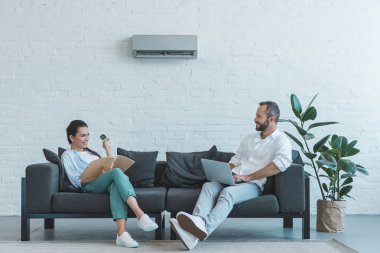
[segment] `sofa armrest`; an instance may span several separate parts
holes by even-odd
[[[33,164],[26,167],[26,209],[28,213],[51,213],[51,207],[52,195],[58,191],[59,179],[59,170],[58,165],[51,163],[40,163],[38,164]]]
[[[275,192],[278,201],[280,212],[284,213],[301,212],[305,211],[305,191],[304,174],[304,170],[303,166],[297,164],[293,164],[284,172],[280,173],[275,176]]]

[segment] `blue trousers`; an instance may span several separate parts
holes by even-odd
[[[205,221],[206,229],[209,236],[226,218],[227,218],[232,209],[234,205],[257,197],[262,195],[261,189],[257,184],[253,183],[242,183],[235,186],[228,186],[221,184],[217,182],[208,182],[203,184],[201,192],[199,196],[195,207],[193,211],[193,215],[201,217]]]

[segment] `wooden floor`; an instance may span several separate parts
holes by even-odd
[[[114,222],[110,219],[56,219],[55,230],[43,229],[43,220],[35,220],[31,219],[31,240],[35,241],[42,240],[46,241],[50,240],[69,241],[94,240],[114,240],[116,235]],[[235,219],[227,219],[213,234],[209,236],[208,240],[268,240],[301,239],[302,233],[300,219],[294,219],[294,228],[282,228],[282,219]],[[311,239],[324,240],[335,239],[362,253],[380,253],[380,216],[376,215],[351,215],[346,217],[346,227],[345,232],[339,233],[323,233],[315,231],[315,216],[311,216]],[[15,216],[9,217],[4,216],[0,218],[0,241],[20,240],[20,217]],[[138,241],[154,240],[154,232],[144,232],[138,229],[136,225],[136,219],[130,219],[127,225],[127,229],[134,238]],[[163,236],[166,240],[170,240],[169,231],[169,226],[167,221]]]

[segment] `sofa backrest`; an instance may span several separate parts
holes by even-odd
[[[161,179],[165,171],[167,165],[166,161],[158,161],[156,162],[155,173],[154,186],[163,186]]]
[[[155,177],[154,186],[165,186],[161,183],[161,179],[165,171],[167,165],[166,161],[157,161],[155,169]],[[275,176],[272,176],[267,179],[267,183],[264,186],[263,194],[273,194],[275,191]],[[235,154],[230,152],[224,152],[218,151],[217,160],[223,162],[229,162],[230,160]],[[298,164],[302,166],[304,166],[304,164],[301,157],[299,152],[295,150],[292,150],[292,156],[293,162],[294,164]]]

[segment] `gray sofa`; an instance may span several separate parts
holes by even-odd
[[[58,165],[51,163],[41,163],[27,166],[25,177],[21,179],[22,195],[21,228],[21,241],[30,241],[30,219],[44,219],[44,228],[54,229],[54,219],[59,218],[111,218],[108,194],[90,194],[59,191],[59,174]],[[269,178],[262,196],[235,206],[229,217],[262,218],[283,218],[283,227],[293,227],[293,218],[302,218],[302,239],[310,239],[309,180],[304,174],[303,166],[298,164],[292,164],[285,172]],[[161,178],[167,164],[163,161],[157,161],[155,171],[155,182],[153,188],[135,188],[138,201],[143,210],[156,220],[159,227],[155,232],[156,239],[162,239],[161,234],[164,223],[163,211],[169,211],[174,218],[178,211],[192,212],[201,189],[165,187],[161,185]],[[133,213],[129,208],[129,213],[133,218]],[[174,238],[173,232],[171,238]]]
[[[310,220],[309,191],[309,177],[304,177],[303,166],[296,164],[292,164],[286,171],[275,176],[269,178],[265,187],[263,195],[257,198],[235,205],[228,218],[283,218],[283,227],[289,228],[293,227],[293,218],[302,218],[302,239],[310,239]],[[173,188],[168,188],[166,199],[166,211],[170,212],[173,218],[180,211],[191,213],[195,205],[201,189]],[[170,238],[174,238],[173,232]]]

